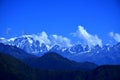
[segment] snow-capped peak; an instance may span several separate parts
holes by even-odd
[[[0,41],[2,43],[14,46],[18,46],[17,47],[22,49],[28,52],[29,53],[35,53],[33,54],[37,53],[35,54],[44,53],[48,51],[54,47],[56,45],[58,45],[60,48],[67,47],[71,46],[71,43],[69,39],[68,38],[56,35],[50,35],[53,37],[48,36],[47,33],[43,32],[37,35],[35,34],[29,35],[23,35],[18,37],[14,37],[9,39],[1,38]]]
[[[45,53],[49,51],[59,51],[61,53],[79,54],[88,53],[100,53],[102,49],[103,50],[109,51],[110,49],[110,47],[108,46],[101,47],[98,45],[95,46],[91,48],[91,47],[88,46],[90,45],[76,44],[72,44],[70,40],[68,38],[61,36],[56,35],[52,35],[48,36],[47,33],[43,32],[37,35],[35,34],[29,35],[24,35],[17,37],[9,38],[11,39],[0,38],[0,42],[2,42],[2,43],[14,46],[18,46],[17,47],[22,49],[29,53],[39,55],[37,54]]]
[[[8,41],[13,41],[18,38],[16,37],[12,38],[11,38],[6,41],[10,42]]]

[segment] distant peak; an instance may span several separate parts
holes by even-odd
[[[42,57],[49,57],[47,56],[52,57],[63,57],[61,55],[55,52],[49,52],[45,53]]]

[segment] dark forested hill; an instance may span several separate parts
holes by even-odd
[[[120,80],[120,65],[106,65],[98,67],[96,69],[91,72],[90,73],[88,77],[87,76],[87,80]]]
[[[36,68],[43,69],[58,70],[89,70],[94,69],[98,66],[96,64],[88,62],[79,63],[74,61],[68,60],[70,59],[65,58],[62,56],[54,52],[49,52],[44,55],[42,57],[31,60],[31,62],[27,62],[31,64],[29,65],[32,66]]]
[[[79,76],[79,78],[84,78],[85,74],[84,73],[86,72],[80,71],[69,71],[71,70],[66,71],[62,70],[63,71],[57,70],[47,70],[47,69],[45,70],[35,69],[28,66],[22,62],[11,56],[6,54],[0,53],[0,80],[57,80],[55,79],[60,80],[65,80],[63,79],[68,80],[73,80],[77,78],[76,76]]]
[[[47,70],[47,69],[45,70],[35,69],[28,66],[22,62],[13,57],[6,54],[0,53],[0,80],[120,80],[120,66],[118,65],[109,65],[97,67],[96,69],[88,71],[72,70]],[[51,53],[50,55],[52,55]]]
[[[21,50],[16,47],[5,45],[1,44],[0,49],[0,80],[120,80],[120,65],[105,65],[97,67],[97,65],[93,63],[87,62],[80,63],[73,61],[70,60],[56,53],[52,52],[47,53],[44,55],[40,57],[36,57],[28,54],[25,52]],[[24,56],[25,54],[25,58]]]
[[[0,53],[0,80],[24,80],[29,78],[30,76],[30,80],[32,80],[32,76],[33,78],[35,76],[34,71],[34,70],[25,64],[15,58],[11,56],[6,54]]]

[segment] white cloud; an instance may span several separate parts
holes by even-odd
[[[97,45],[97,44],[101,46],[102,46],[102,40],[98,38],[98,36],[97,35],[93,35],[87,32],[84,28],[85,27],[79,26],[78,25],[78,30],[74,33],[72,34],[77,37],[78,37],[83,40],[83,42],[91,47]]]
[[[109,33],[109,34],[115,41],[120,42],[120,34],[112,32]]]
[[[43,31],[43,32],[40,33],[40,35],[33,35],[34,39],[40,41],[40,43],[50,44],[50,39],[49,41],[47,33]]]
[[[65,37],[56,35],[57,34],[51,35],[47,35],[47,33],[43,31],[43,32],[40,33],[40,35],[32,35],[34,39],[40,41],[40,43],[45,43],[47,45],[51,46],[51,47],[55,45],[60,45],[62,47],[70,47],[71,46],[71,42],[70,39],[69,39]]]
[[[57,44],[61,46],[62,47],[68,47],[72,46],[70,39],[67,38],[62,36],[59,36],[55,34],[55,35],[50,36],[52,37],[52,41],[51,39],[52,43],[53,44],[55,44],[53,45]]]

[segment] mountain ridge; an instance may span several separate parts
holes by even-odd
[[[66,58],[59,54],[54,52],[50,52],[46,53],[42,56],[40,57],[29,54],[18,48],[13,46],[5,45],[1,43],[0,44],[0,52],[14,57],[15,58],[27,64],[32,67],[40,69],[48,69],[55,70],[53,69],[60,70],[77,70],[81,69],[82,71],[82,69],[86,70],[93,69],[97,67],[97,65],[92,63],[91,65],[90,61],[88,64],[75,62],[76,61],[72,61]]]
[[[120,78],[119,73],[120,75],[120,65],[108,65],[100,66],[93,70],[87,71],[88,72],[84,71],[79,71],[81,70],[73,71],[69,70],[65,71],[57,70],[45,70],[35,69],[28,66],[22,62],[17,59],[16,59],[13,57],[4,53],[0,53],[0,65],[1,63],[0,70],[0,80],[119,80]]]
[[[100,65],[107,64],[120,64],[120,43],[118,43],[114,45],[105,45],[101,47],[98,45],[95,46],[91,48],[88,45],[84,46],[83,46],[80,44],[73,45],[69,47],[64,47],[60,46],[63,44],[57,44],[53,39],[53,42],[55,42],[55,44],[50,44],[46,43],[45,42],[44,40],[40,41],[38,40],[34,40],[31,35],[25,35],[27,36],[18,37],[17,39],[17,37],[6,40],[7,39],[0,39],[0,42],[4,44],[15,46],[27,52],[28,53],[39,57],[43,55],[48,52],[54,52],[58,53],[63,56],[71,60],[74,60],[78,62],[86,62],[86,61],[95,63]]]
[[[54,52],[49,52],[40,57],[35,60],[33,60],[33,63],[32,61],[30,65],[36,68],[43,69],[58,70],[91,70],[96,68],[98,66],[96,64],[88,62],[82,62],[84,63],[79,62],[79,63],[68,59]]]

